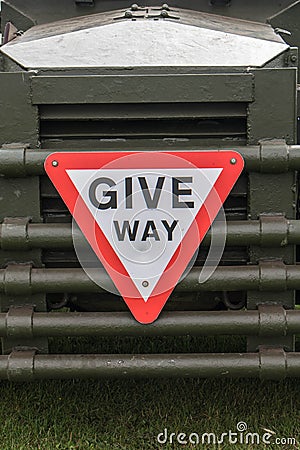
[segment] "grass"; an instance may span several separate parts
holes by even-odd
[[[268,449],[291,449],[300,448],[300,444],[292,445],[244,445],[240,444],[204,445],[159,444],[156,436],[167,428],[168,433],[196,433],[213,432],[220,436],[223,432],[236,431],[236,424],[241,421],[247,422],[249,432],[257,432],[262,436],[267,428],[275,433],[274,437],[293,437],[300,443],[300,388],[298,379],[281,382],[260,382],[256,380],[177,380],[90,380],[50,381],[16,384],[5,382],[0,383],[1,408],[0,413],[0,450],[65,449],[122,449],[126,450],[161,449]],[[142,339],[136,340],[128,339],[70,339],[66,341],[51,340],[52,351],[74,351],[109,352],[116,349],[120,352],[151,351],[158,348],[163,352],[168,348],[174,351],[243,351],[245,343],[243,339],[186,338],[182,339]]]

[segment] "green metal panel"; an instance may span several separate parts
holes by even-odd
[[[253,100],[252,74],[214,74],[208,75],[204,74],[176,75],[151,75],[81,75],[37,76],[32,79],[32,88],[33,104],[79,104],[112,103],[175,102],[248,102]]]
[[[39,124],[37,107],[31,105],[30,74],[18,72],[19,73],[0,73],[1,94],[0,103],[0,128],[1,144],[5,144],[0,151],[5,153],[14,152],[19,145],[8,145],[7,142],[25,142],[33,147],[38,146],[38,138]],[[0,177],[0,222],[7,218],[21,217],[40,222],[39,177],[34,176],[23,178],[17,177],[10,178]],[[41,267],[41,249],[28,250],[20,249],[18,250],[0,251],[0,264],[2,268],[10,263],[17,261],[24,264],[33,264]],[[6,295],[0,294],[1,311],[7,311],[11,305],[34,304],[39,311],[45,311],[45,294],[39,294],[32,297],[23,292],[18,295],[12,292],[7,292]],[[46,338],[16,340],[12,338],[2,339],[2,350],[6,353],[16,346],[33,346],[47,352],[47,342]]]
[[[1,29],[2,35],[4,34],[5,26],[7,22],[11,22],[19,30],[25,31],[34,25],[35,25],[35,20],[26,15],[26,12],[14,7],[14,5],[12,5],[7,2],[1,1]]]
[[[0,190],[1,194],[0,201],[0,218],[3,220],[6,216],[15,217],[29,217],[34,221],[40,221],[39,206],[40,199],[39,198],[39,188],[38,179],[34,177],[28,177],[24,178],[0,178]]]
[[[0,134],[1,144],[16,142],[24,142],[35,147],[38,143],[38,111],[36,107],[32,106],[31,99],[30,84],[31,74],[24,72],[18,72],[6,73],[0,72],[1,91],[0,104]]]
[[[296,98],[297,68],[280,68],[278,69],[265,69],[253,70],[255,78],[255,101],[249,105],[248,134],[248,144],[256,144],[263,139],[285,139],[288,144],[295,144],[296,134]]]
[[[70,223],[56,223],[48,224],[30,223],[25,219],[9,219],[0,224],[0,248],[7,251],[26,250],[34,248],[69,250],[73,248],[73,237],[75,233],[77,242],[84,238],[78,228],[78,237],[72,227]],[[291,244],[300,244],[300,221],[288,219],[281,215],[275,216],[265,215],[261,215],[260,220],[238,221],[231,221],[227,222],[227,228],[226,241],[227,245],[238,246],[252,245],[277,248],[280,255],[281,248]],[[209,246],[211,237],[211,233],[210,229],[200,245],[203,246]],[[216,229],[213,235],[218,236],[222,231]]]
[[[290,5],[286,8],[284,8],[270,17],[268,21],[272,26],[273,28],[277,28],[282,30],[286,30],[288,32],[283,34],[285,40],[290,46],[300,47],[300,26],[299,22],[300,12],[300,1],[295,1]],[[298,69],[299,67],[299,60],[298,62]],[[298,77],[299,80],[299,74]]]
[[[287,146],[283,140],[269,140],[258,145],[246,146],[241,147],[231,144],[221,146],[217,145],[205,148],[207,150],[211,149],[215,150],[217,149],[224,150],[228,149],[238,151],[243,157],[245,161],[245,168],[247,172],[268,173],[278,174],[300,169],[300,146],[295,145]],[[7,177],[22,177],[34,175],[42,175],[44,171],[43,165],[46,157],[54,151],[50,149],[33,149],[16,146],[16,148],[2,148],[0,152],[0,173]],[[123,140],[106,140],[101,142],[101,151],[126,150],[136,150],[153,151],[154,145],[156,151],[168,151],[169,148],[173,150],[182,151],[191,150],[199,150],[199,145],[189,141],[185,149],[181,139],[171,139],[163,146],[162,140],[157,140],[137,139],[132,139],[129,143]],[[89,143],[85,142],[85,146],[76,149],[72,148],[72,151],[99,151],[99,143],[97,140],[97,149],[88,147]],[[55,151],[65,150],[67,143],[61,141],[55,144]]]
[[[255,101],[249,105],[248,136],[249,144],[255,144],[265,139],[284,139],[290,144],[295,143],[296,133],[296,71],[293,67],[284,69],[265,69],[254,71],[255,79]],[[264,174],[252,172],[249,175],[249,219],[256,219],[262,214],[276,215],[281,214],[291,219],[296,218],[296,209],[297,187],[296,178],[293,172],[279,174]],[[293,308],[295,300],[294,292],[283,292],[280,288],[277,293],[271,292],[260,292],[256,291],[248,293],[247,307],[251,309],[262,303],[273,303],[282,304],[289,308]],[[262,259],[271,259],[275,258],[291,264],[295,262],[295,246],[267,248],[267,249],[255,246],[250,246],[250,263],[256,263]],[[288,337],[280,339],[266,339],[248,338],[248,350],[256,350],[258,345],[265,344],[277,344],[289,349],[294,349],[294,342],[293,338]],[[268,151],[268,140],[262,150]]]

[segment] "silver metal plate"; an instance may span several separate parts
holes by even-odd
[[[36,39],[27,39],[26,34],[31,32],[31,30],[7,44],[1,47],[1,51],[23,67],[29,69],[50,68],[129,67],[152,66],[247,67],[260,67],[289,48],[284,42],[257,38],[238,34],[205,28],[165,20],[132,20],[112,23]]]

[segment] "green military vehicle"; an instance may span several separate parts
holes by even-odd
[[[300,1],[177,0],[164,4],[155,0],[148,6],[132,4],[126,0],[55,0],[39,2],[32,0],[5,0],[1,2],[0,140],[0,335],[3,343],[0,361],[0,379],[27,380],[46,378],[117,377],[259,377],[264,380],[300,376],[300,353],[295,352],[295,337],[300,330],[300,252],[299,185],[300,147],[297,143],[297,85]],[[166,155],[203,158],[202,167],[213,167],[219,156],[230,155],[232,170],[239,164],[240,169],[210,221],[212,228],[196,242],[186,244],[190,250],[202,243],[182,276],[186,263],[171,285],[153,320],[135,321],[135,300],[126,302],[128,269],[118,290],[110,281],[104,268],[110,264],[111,249],[103,231],[97,259],[89,235],[93,227],[83,216],[89,217],[88,209],[77,216],[74,185],[68,185],[72,170],[93,170],[93,161],[111,161],[123,155],[139,156],[145,165],[109,167],[125,170],[125,199],[127,208],[132,210],[130,176],[135,166],[140,170],[139,182],[148,207],[147,218],[154,216],[161,189],[158,177],[157,191],[148,187],[145,173]],[[94,336],[147,336],[194,336],[241,335],[247,337],[247,351],[243,353],[137,354],[50,354],[47,337]],[[191,177],[173,176],[170,166],[156,166],[167,176],[172,176],[172,195],[184,221],[191,189],[186,187]],[[128,221],[115,230],[124,244],[125,260],[131,247],[133,231]],[[140,242],[154,248],[158,235],[151,218]],[[118,210],[107,178],[106,202],[102,209]],[[162,254],[170,248],[173,232],[169,222],[161,220],[167,232]],[[142,309],[152,305],[151,300],[140,299]],[[141,265],[144,274],[153,270],[141,260]],[[177,170],[197,170],[184,164]],[[71,214],[82,222],[79,230]],[[94,187],[93,198],[97,197],[99,181]],[[159,269],[164,271],[173,253]],[[141,259],[148,252],[141,246]],[[203,280],[203,268],[210,273]]]

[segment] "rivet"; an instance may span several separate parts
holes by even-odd
[[[124,16],[127,18],[132,18],[132,12],[130,10],[126,10]]]
[[[146,280],[145,279],[142,283],[143,288],[144,287],[148,287],[149,286],[149,282]]]
[[[59,161],[53,160],[52,162],[52,166],[55,167],[57,167],[59,163],[57,162]]]
[[[292,62],[296,62],[297,60],[297,56],[296,55],[292,55],[290,59],[291,59]]]
[[[165,4],[162,5],[162,9],[169,10],[169,5],[165,3]]]
[[[236,158],[231,158],[230,163],[234,165],[234,163],[235,165],[237,161]]]
[[[132,4],[131,7],[132,12],[133,11],[137,11],[139,8],[138,4]]]
[[[169,16],[168,11],[164,10],[162,10],[160,14],[162,18],[163,17],[168,17]]]

